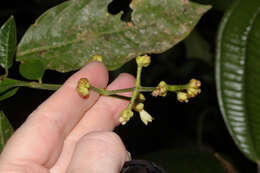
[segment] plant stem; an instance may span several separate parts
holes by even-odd
[[[38,89],[53,90],[57,90],[62,85],[56,84],[48,84],[44,83],[32,82],[22,81],[14,79],[8,78],[6,78],[6,80],[10,80],[13,81],[7,84],[9,88],[14,87],[26,87]],[[5,87],[4,85],[3,87]]]
[[[184,84],[186,85],[168,85],[167,87],[168,91],[174,92],[184,90],[188,88],[188,84]]]
[[[131,88],[120,89],[116,90],[108,90],[97,88],[93,86],[90,86],[91,89],[103,95],[107,96],[116,94],[121,93],[129,92],[134,91],[135,87]]]
[[[141,78],[142,66],[138,66],[137,69],[136,84],[135,88],[132,95],[130,102],[128,106],[128,109],[132,109],[134,103],[137,96],[139,92],[140,86],[141,88],[140,82],[141,84]]]
[[[260,173],[260,162],[258,162],[257,165],[257,173]]]
[[[144,87],[140,85],[141,81],[141,73],[142,67],[139,67],[137,71],[136,86],[136,87],[120,89],[116,90],[106,90],[101,88],[97,88],[93,86],[90,87],[90,88],[95,91],[102,95],[109,96],[119,94],[117,93],[133,92],[133,97],[134,95],[133,101],[136,98],[139,92],[151,92],[157,88],[155,87]],[[42,83],[41,80],[38,82],[32,82],[24,81],[8,78],[7,79],[14,81],[9,85],[13,85],[10,87],[26,87],[38,89],[51,90],[55,91],[56,90],[62,86],[59,84],[50,84]],[[187,85],[168,85],[168,90],[172,92],[180,91],[181,90],[187,89]]]

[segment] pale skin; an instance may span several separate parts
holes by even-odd
[[[89,97],[85,99],[80,97],[75,90],[78,80],[83,77],[87,77],[92,85],[99,88],[106,88],[110,90],[134,87],[135,83],[134,77],[128,74],[122,74],[109,85],[107,87],[108,79],[108,71],[102,63],[92,62],[83,68],[68,79],[60,89],[55,92],[52,96],[43,103],[29,116],[25,122],[14,134],[9,140],[0,156],[0,172],[3,173],[105,173],[119,173],[125,161],[129,160],[129,155],[124,146],[119,136],[112,132],[115,127],[119,125],[119,116],[121,111],[127,107],[128,101],[116,98],[101,96],[94,91],[90,91]],[[124,93],[125,96],[131,96],[131,93]]]

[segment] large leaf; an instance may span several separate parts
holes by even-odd
[[[251,1],[238,0],[224,16],[219,30],[217,42],[216,80],[217,84],[217,89],[220,106],[225,122],[235,142],[242,152],[250,159],[256,162],[260,160],[260,0],[249,0]]]
[[[15,22],[13,16],[11,16],[7,21],[0,29],[0,64],[3,68],[7,69],[11,67],[13,63],[13,59],[16,49],[16,27]]]
[[[98,54],[103,56],[104,63],[110,70],[114,70],[130,60],[141,54],[148,53],[160,53],[170,48],[186,37],[201,17],[211,6],[201,5],[184,0],[133,0],[130,5],[133,10],[132,15],[132,23],[126,23],[120,19],[122,13],[115,15],[108,14],[107,7],[111,0],[69,0],[49,10],[39,17],[33,25],[28,30],[19,44],[17,55],[17,60],[26,63],[32,60],[36,60],[41,61],[45,69],[53,69],[61,72],[65,72],[78,69],[87,63],[92,56]]]
[[[12,134],[13,133],[13,129],[11,125],[3,112],[4,111],[0,111],[0,152],[1,152],[4,146],[9,138]]]

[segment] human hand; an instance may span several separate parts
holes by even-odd
[[[3,173],[66,173],[105,173],[119,173],[122,166],[129,158],[128,154],[120,138],[112,131],[119,123],[118,119],[121,111],[127,107],[128,101],[110,97],[100,96],[98,93],[91,91],[87,99],[81,98],[75,90],[78,79],[86,76],[92,85],[101,88],[106,87],[108,82],[108,73],[103,64],[96,62],[92,62],[68,79],[65,84],[35,110],[9,140],[6,145],[0,156],[0,172]],[[134,86],[135,78],[128,74],[122,74],[106,88],[111,89],[117,89],[130,87]],[[130,96],[130,93],[125,93],[124,96]]]

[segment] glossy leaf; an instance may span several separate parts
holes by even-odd
[[[107,7],[112,0],[71,0],[63,3],[49,10],[39,17],[33,25],[28,30],[19,44],[17,55],[17,60],[25,63],[37,59],[41,61],[45,69],[51,69],[63,72],[71,71],[78,69],[86,64],[92,56],[97,54],[102,55],[105,64],[111,71],[120,67],[120,66],[141,54],[148,53],[160,53],[170,48],[186,37],[193,28],[200,18],[211,6],[195,4],[186,0],[151,0],[147,1],[139,0],[133,0],[130,5],[133,10],[131,15],[132,23],[126,23],[120,19],[122,13],[115,15],[108,14]]]
[[[13,58],[15,54],[16,48],[16,27],[15,22],[13,16],[11,16],[7,21],[0,29],[0,64],[3,68],[7,69],[11,67],[13,64]]]
[[[13,96],[14,95],[15,95],[19,88],[17,87],[18,88],[13,88],[2,93],[0,93],[0,101],[1,101]]]
[[[147,160],[152,161],[160,166],[170,173],[214,173],[226,173],[224,169],[219,161],[214,155],[215,154],[211,153],[194,149],[180,149],[176,150],[164,150],[148,153],[148,154],[137,157],[137,159]]]
[[[5,78],[6,79],[1,79],[0,82],[0,94],[2,94],[7,91],[14,87],[15,86],[19,86],[19,81],[13,79]]]
[[[0,111],[0,152],[1,152],[4,146],[9,138],[13,133],[13,129],[10,123],[6,117],[3,111]]]
[[[252,0],[248,1],[238,0],[227,12],[223,18],[218,34],[217,45],[216,77],[217,88],[219,104],[226,124],[235,142],[241,151],[250,159],[256,162],[260,160],[260,21],[260,0]]]
[[[1,101],[8,98],[12,96],[17,92],[19,88],[16,86],[22,86],[19,81],[13,79],[5,78],[6,79],[1,79],[0,82],[0,101]]]
[[[41,80],[44,74],[44,72],[45,70],[43,65],[41,61],[37,59],[31,59],[33,60],[26,62],[28,63],[24,63],[20,64],[19,68],[19,72],[20,72],[22,76],[30,80]]]

